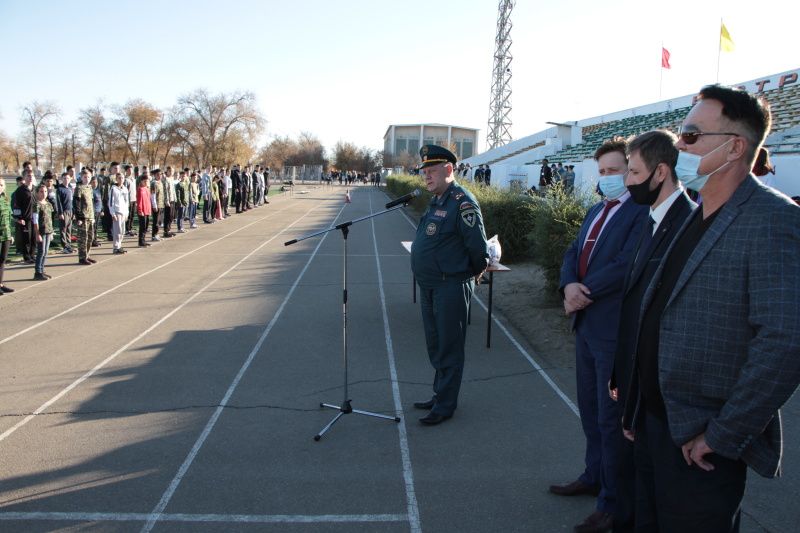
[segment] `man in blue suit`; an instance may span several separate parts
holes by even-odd
[[[609,396],[607,387],[612,375],[623,283],[632,251],[638,240],[641,225],[648,209],[632,201],[623,181],[628,169],[625,140],[617,137],[602,144],[595,153],[600,179],[598,185],[605,199],[588,210],[577,238],[566,252],[561,272],[560,286],[566,313],[573,317],[573,328],[576,332],[576,366],[578,405],[586,441],[585,470],[576,481],[550,486],[550,493],[567,496],[590,494],[598,497],[595,511],[573,529],[578,533],[604,532],[611,529],[615,507],[615,459],[620,433],[616,404]]]
[[[703,202],[686,221],[657,270],[643,300],[632,380],[624,411],[624,426],[634,442],[638,484],[645,506],[636,508],[636,531],[682,532],[738,532],[748,466],[765,478],[780,474],[782,437],[780,409],[800,385],[800,208],[784,195],[760,183],[749,171],[770,128],[769,105],[751,93],[714,84],[701,89],[698,102],[686,117],[676,146],[680,151],[676,172],[683,185],[700,193]]]
[[[625,399],[629,385],[638,329],[640,307],[646,290],[657,268],[675,236],[687,217],[697,207],[681,186],[675,172],[678,155],[675,135],[665,129],[644,133],[629,141],[627,151],[629,159],[626,187],[631,194],[632,200],[641,205],[649,206],[649,214],[642,225],[638,241],[633,251],[624,282],[614,369],[610,393],[614,400]],[[619,431],[618,439],[616,488],[617,492],[616,510],[614,514],[614,533],[625,533],[634,531],[636,481],[633,443]],[[619,401],[619,423],[621,418],[623,401]]]

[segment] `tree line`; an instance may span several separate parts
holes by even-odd
[[[379,170],[388,156],[382,153],[344,141],[337,142],[328,153],[319,138],[308,132],[302,132],[295,138],[287,136],[274,138],[259,147],[267,122],[257,105],[254,93],[246,91],[214,94],[205,89],[198,89],[179,97],[175,105],[163,110],[137,97],[119,105],[108,105],[101,99],[94,105],[80,110],[75,120],[67,121],[55,101],[34,101],[19,107],[21,133],[15,140],[0,131],[0,167],[18,170],[24,161],[31,161],[35,168],[61,170],[78,162],[92,166],[97,162],[122,161],[136,165],[191,167],[200,168],[206,165],[229,166],[235,163],[257,163],[278,171],[285,166],[322,166],[323,170],[354,170],[367,173]]]

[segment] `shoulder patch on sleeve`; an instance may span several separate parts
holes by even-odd
[[[477,215],[474,209],[468,209],[470,210],[465,210],[461,212],[461,217],[463,221],[466,225],[470,227],[474,227],[477,217]]]
[[[460,206],[460,210],[468,209],[469,208],[473,208],[474,210],[474,206],[471,202],[467,201],[464,201],[466,202],[462,202]]]

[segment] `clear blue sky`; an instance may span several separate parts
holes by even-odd
[[[0,129],[11,136],[19,133],[19,106],[34,100],[56,100],[66,121],[75,121],[79,109],[94,105],[99,98],[112,105],[138,97],[164,108],[174,104],[179,96],[202,86],[218,93],[241,89],[254,91],[269,124],[263,142],[274,136],[313,132],[330,148],[339,139],[380,150],[386,126],[395,123],[439,122],[481,129],[481,151],[485,146],[498,1],[490,0],[301,0],[297,1],[251,0],[145,0],[126,2],[83,0],[0,0],[0,44],[3,79],[0,83]],[[799,67],[794,2],[767,0],[756,3],[737,0],[700,2],[683,0],[660,4],[630,0],[518,1],[512,13],[513,133],[515,139],[544,129],[544,122],[575,120],[658,101],[661,43],[671,52],[672,69],[663,71],[663,98],[684,96],[716,80],[720,18],[724,19],[737,51],[722,54],[720,82],[732,84]]]

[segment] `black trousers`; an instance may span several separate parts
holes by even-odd
[[[163,230],[165,235],[171,231],[172,222],[173,218],[173,207],[171,203],[166,203],[163,210]]]
[[[133,230],[133,221],[137,214],[137,202],[132,200],[129,204],[129,212],[128,217],[126,220],[126,225],[125,229],[127,233]]]
[[[204,198],[203,203],[203,222],[210,222],[211,218],[211,201],[210,196],[208,198]]]
[[[143,215],[139,214],[138,217],[139,228],[138,237],[138,241],[140,245],[146,245],[146,238],[149,222],[150,215]]]
[[[740,460],[735,461],[716,454],[708,454],[704,458],[716,468],[708,473],[695,464],[688,466],[680,448],[672,440],[667,423],[647,412],[642,423],[636,429],[634,448],[637,482],[635,518],[637,532],[682,533],[738,533],[740,524],[740,508],[746,486],[746,464]]]
[[[10,244],[10,240],[0,242],[0,284],[2,284],[4,272],[4,266],[8,256],[9,248]]]
[[[151,222],[152,226],[151,233],[152,237],[157,237],[159,229],[159,224],[163,215],[163,209],[159,209],[157,210],[153,210],[152,218]]]

